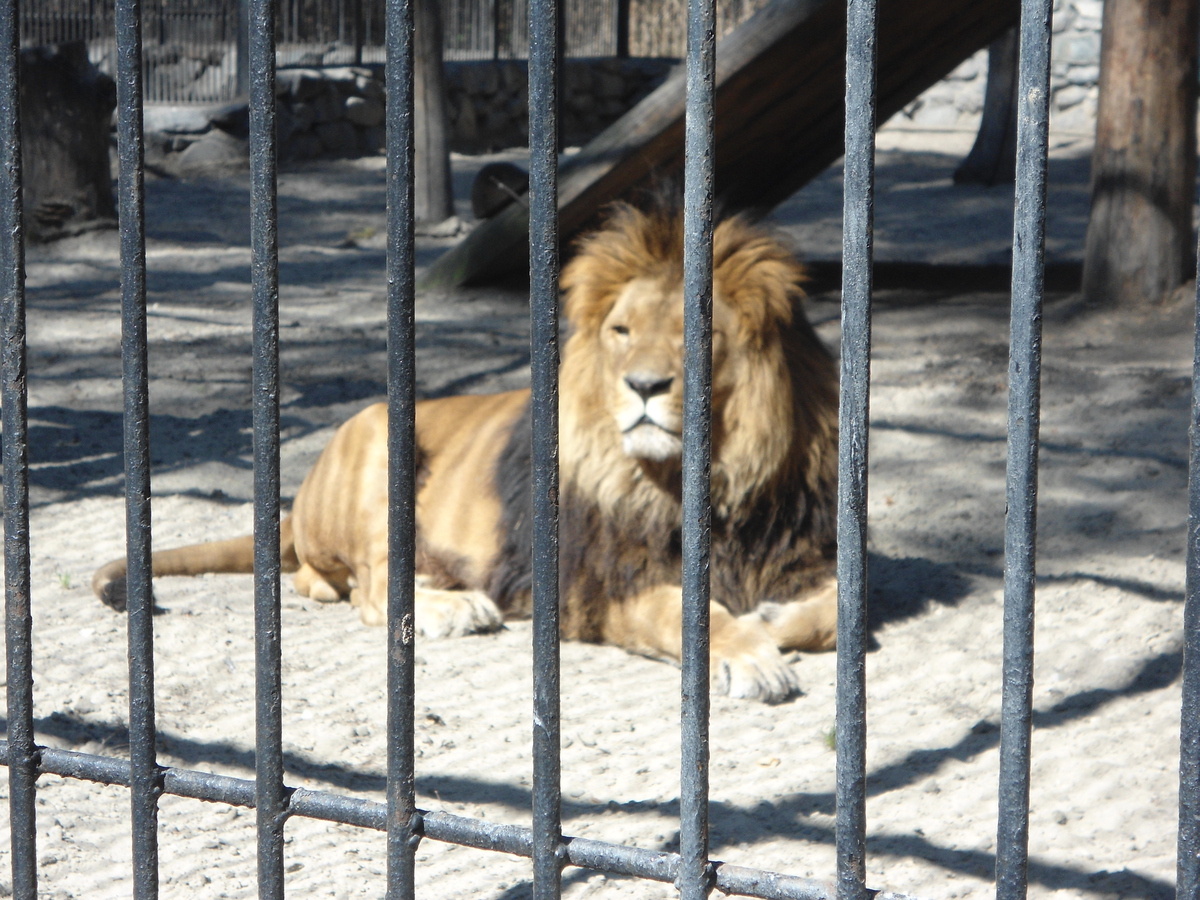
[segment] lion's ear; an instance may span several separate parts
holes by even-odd
[[[560,282],[564,295],[564,311],[570,323],[582,332],[597,332],[625,285],[641,274],[668,260],[672,242],[673,221],[661,221],[627,204],[617,202],[608,209],[606,221],[601,229],[586,236],[578,243],[575,256],[562,272]]]
[[[590,334],[598,332],[605,318],[615,302],[615,293],[608,284],[602,258],[594,253],[581,252],[562,270],[560,282],[563,293],[563,311],[569,323],[576,331]]]
[[[723,297],[738,316],[745,334],[751,341],[760,342],[770,333],[790,327],[797,313],[798,303],[803,294],[802,284],[808,279],[803,268],[789,251],[771,236],[749,225],[739,217],[721,223],[714,236],[714,280],[721,288]]]

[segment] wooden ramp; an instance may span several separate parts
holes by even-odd
[[[775,0],[717,44],[716,187],[725,211],[767,212],[843,155],[846,0]],[[565,241],[592,221],[605,204],[682,170],[686,73],[679,69],[660,87],[559,167],[560,233]],[[877,121],[884,122],[979,49],[1018,22],[1019,0],[879,0]],[[528,267],[528,210],[515,203],[477,227],[428,269],[421,287],[435,288],[482,282]]]

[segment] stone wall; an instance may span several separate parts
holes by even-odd
[[[277,74],[277,113],[280,156],[286,160],[372,155],[384,150],[384,75],[382,65],[314,69],[302,68],[280,69]],[[478,153],[528,144],[527,67],[524,61],[447,62],[447,101],[452,151]],[[667,60],[569,60],[564,68],[562,128],[566,145],[583,144],[621,116],[665,79],[675,62]],[[243,103],[209,107],[187,106],[149,106],[144,116],[151,164],[196,166],[234,162],[248,130],[248,110]]]
[[[1057,130],[1083,132],[1094,130],[1097,103],[1102,0],[1054,0],[1051,88],[1051,127]],[[978,52],[959,66],[945,79],[932,87],[898,114],[897,119],[919,125],[976,127],[981,115],[987,72],[987,49]]]
[[[450,62],[446,64],[448,112],[452,127],[454,150],[472,153],[526,145],[528,140],[527,65],[522,59],[478,62]],[[568,59],[564,67],[561,126],[565,145],[582,145],[620,117],[666,79],[677,61],[661,59]]]

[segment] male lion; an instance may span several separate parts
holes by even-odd
[[[831,571],[836,484],[837,392],[833,362],[800,310],[802,268],[778,242],[736,218],[719,224],[714,241],[711,593],[711,648],[715,685],[732,695],[777,702],[796,690],[796,681],[779,650],[832,650],[835,641],[836,593]],[[678,660],[681,643],[682,230],[679,215],[620,206],[601,230],[585,239],[561,278],[571,335],[564,348],[561,370],[560,516],[562,623],[564,637],[612,643],[636,652]],[[453,635],[498,628],[503,617],[530,613],[530,457],[529,390],[483,396],[460,396],[422,402],[417,406],[418,538],[416,626],[425,635]],[[299,593],[324,602],[348,596],[368,625],[385,622],[387,569],[386,406],[376,403],[341,426],[303,483],[282,529],[283,559]],[[252,570],[251,537],[154,553],[154,575]],[[108,604],[123,608],[125,561],[120,559],[98,570],[92,586]]]

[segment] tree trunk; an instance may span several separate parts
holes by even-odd
[[[437,223],[448,219],[454,212],[449,155],[449,145],[442,52],[442,31],[438,0],[418,0],[414,6],[414,62],[415,220],[424,223]]]
[[[1083,274],[1084,301],[1094,306],[1131,307],[1160,301],[1183,281],[1192,265],[1193,240],[1192,213],[1196,174],[1197,0],[1106,0],[1103,13],[1099,108],[1091,180],[1092,205],[1087,234]]]
[[[954,183],[972,183],[990,186],[1003,182],[1012,183],[1015,179],[1016,130],[1016,102],[1019,38],[1015,27],[991,43],[988,55],[988,70],[982,118],[976,140],[970,153],[954,173]]]
[[[114,82],[89,63],[84,42],[72,42],[22,50],[20,56],[20,110],[23,169],[23,197],[26,235],[32,241],[46,241],[96,227],[115,224],[116,213],[109,160],[109,140],[111,115],[116,103]]]

